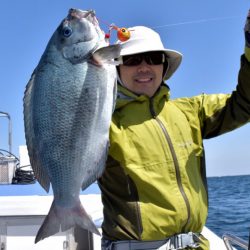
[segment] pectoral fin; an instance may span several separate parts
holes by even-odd
[[[121,45],[117,44],[116,45],[112,45],[104,47],[103,47],[99,49],[93,53],[93,58],[91,59],[95,60],[93,61],[98,63],[96,64],[102,65],[103,63],[114,64],[112,65],[117,65],[119,64],[117,60],[116,62],[114,59],[119,58],[121,49],[122,48]]]

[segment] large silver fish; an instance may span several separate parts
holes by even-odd
[[[116,72],[114,65],[103,63],[104,61],[108,62],[119,56],[120,48],[115,45],[109,46],[105,43],[104,34],[101,30],[93,11],[83,11],[71,8],[68,15],[61,23],[51,38],[41,59],[26,87],[24,98],[24,112],[25,134],[31,164],[36,177],[43,188],[48,192],[51,184],[54,195],[54,199],[49,212],[37,234],[35,243],[60,231],[64,231],[76,225],[98,234],[99,232],[81,204],[79,197],[80,190],[86,188],[102,174],[105,165],[108,143],[108,134],[115,96]]]

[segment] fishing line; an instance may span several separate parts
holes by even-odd
[[[157,29],[169,27],[178,26],[182,25],[195,24],[207,22],[218,21],[227,20],[232,19],[239,18],[242,16],[232,16],[228,17],[222,17],[214,18],[202,19],[189,21],[176,23],[171,24],[167,24],[158,26],[151,27],[154,29]]]
[[[195,20],[190,21],[182,22],[175,23],[162,25],[151,27],[153,29],[158,29],[171,27],[184,25],[195,24],[203,23],[207,22],[211,22],[228,20],[232,19],[241,18],[241,16],[229,16],[227,17],[223,17],[211,18]],[[113,24],[110,24],[107,22],[98,18],[98,21],[100,21],[106,25],[109,26],[109,30],[108,33],[105,34],[105,38],[108,42],[109,41],[111,36],[111,32],[114,28],[117,32],[117,36],[119,40],[124,41],[128,40],[130,37],[130,33],[128,29],[123,27],[124,28],[119,28],[119,27]]]

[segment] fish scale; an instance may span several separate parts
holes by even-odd
[[[120,45],[107,46],[104,37],[104,33],[101,31],[93,11],[84,11],[71,8],[68,15],[61,23],[52,36],[26,88],[24,98],[24,120],[26,141],[31,164],[37,179],[44,189],[48,192],[51,184],[53,191],[54,199],[49,212],[37,234],[35,243],[58,232],[66,230],[77,225],[99,235],[99,232],[81,204],[79,197],[80,190],[86,188],[98,178],[103,172],[107,156],[109,131],[109,127],[115,100],[116,71],[115,66],[111,63],[113,59],[119,57]]]

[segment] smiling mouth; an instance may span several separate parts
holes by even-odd
[[[141,78],[135,79],[136,82],[141,83],[147,83],[152,81],[154,79],[151,77],[147,77],[149,78]]]

